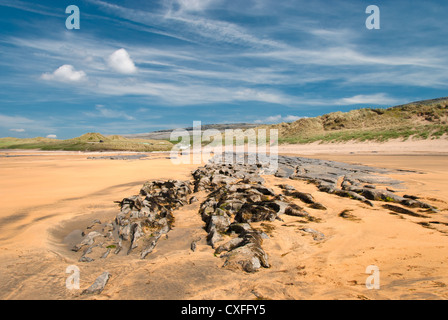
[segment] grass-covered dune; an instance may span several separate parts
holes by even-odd
[[[79,151],[135,151],[139,152],[160,151],[167,151],[172,149],[172,143],[162,140],[129,139],[116,135],[108,136],[104,136],[98,133],[88,133],[78,137],[65,140],[61,140],[45,138],[40,137],[23,139],[7,137],[9,138],[0,138],[0,149],[29,149],[52,150]]]
[[[437,139],[448,134],[448,97],[436,99],[421,101],[383,109],[377,108],[366,108],[354,110],[347,112],[335,112],[312,118],[303,118],[291,123],[283,123],[272,125],[262,125],[253,129],[278,129],[280,144],[301,144],[319,141],[324,142],[369,141],[386,141],[392,139]],[[13,138],[0,138],[0,149],[31,149],[81,151],[169,151],[178,141],[159,140],[136,138],[132,139],[117,135],[104,136],[98,133],[88,133],[76,138],[61,140],[38,137],[25,139]],[[207,145],[210,142],[202,142]]]
[[[443,98],[416,102],[384,109],[372,108],[366,108],[354,110],[347,112],[336,112],[312,118],[303,118],[291,123],[284,123],[273,125],[265,125],[257,128],[278,129],[279,133],[279,143],[309,143],[317,141],[327,142],[360,141],[386,141],[390,139],[436,139],[448,134],[448,98]]]

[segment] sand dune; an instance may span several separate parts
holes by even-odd
[[[198,212],[199,206],[206,196],[205,191],[197,194],[199,201],[185,206],[175,213],[176,222],[167,239],[161,239],[153,253],[145,260],[119,255],[88,263],[78,262],[79,255],[70,250],[76,239],[74,231],[83,229],[94,219],[106,220],[113,219],[119,210],[115,201],[138,193],[144,181],[156,179],[191,179],[190,173],[198,165],[173,165],[166,154],[152,154],[142,160],[95,160],[87,159],[91,154],[65,152],[3,151],[0,155],[13,155],[17,157],[2,157],[0,163],[2,199],[3,209],[0,214],[0,299],[364,299],[448,299],[448,268],[445,263],[448,246],[448,157],[439,153],[447,147],[434,148],[431,154],[421,155],[422,147],[394,149],[393,154],[376,149],[363,152],[356,146],[338,147],[339,152],[322,153],[328,149],[296,147],[280,148],[281,152],[318,158],[364,164],[379,167],[408,170],[393,174],[392,178],[403,181],[403,189],[397,192],[416,195],[439,209],[439,213],[431,213],[428,219],[394,213],[378,205],[371,207],[351,199],[319,192],[315,185],[297,180],[287,180],[298,190],[311,193],[315,199],[325,205],[329,210],[308,209],[310,213],[320,220],[307,223],[298,217],[284,216],[282,221],[254,223],[254,227],[264,230],[270,236],[262,244],[270,259],[271,267],[251,274],[222,268],[222,260],[215,256],[211,247],[205,243],[206,232]],[[103,292],[97,295],[81,295],[82,290],[86,288],[105,270],[112,275]],[[64,284],[68,276],[65,271],[71,264],[80,268],[80,290],[68,290]],[[368,290],[365,285],[368,275],[365,268],[370,265],[377,265],[380,271],[380,290]],[[281,191],[277,185],[286,181],[272,176],[264,176],[267,185],[277,192]],[[309,233],[301,231],[305,226],[323,232],[325,239],[316,241]],[[201,237],[195,252],[190,250],[191,239]],[[344,218],[339,215],[345,210],[349,214]]]

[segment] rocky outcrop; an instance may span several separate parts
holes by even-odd
[[[307,209],[327,210],[325,205],[315,200],[312,194],[300,191],[288,184],[279,184],[281,194],[266,186],[262,175],[271,174],[281,178],[302,180],[315,184],[319,191],[359,201],[369,206],[374,206],[377,201],[386,202],[385,208],[391,211],[421,217],[427,217],[395,205],[438,211],[434,208],[411,195],[398,196],[394,190],[399,188],[401,182],[387,177],[388,170],[336,162],[296,157],[279,156],[277,169],[261,162],[250,163],[248,155],[240,157],[233,156],[233,163],[225,163],[221,157],[216,157],[208,163],[192,172],[193,181],[168,180],[164,181],[158,180],[145,183],[142,187],[139,194],[127,197],[118,202],[120,210],[113,221],[105,223],[95,219],[84,231],[82,240],[71,249],[81,253],[78,261],[87,263],[99,259],[108,259],[111,254],[132,255],[143,260],[154,251],[159,240],[173,228],[174,220],[173,212],[185,205],[198,205],[201,218],[207,235],[206,242],[223,261],[223,267],[251,272],[270,267],[269,257],[263,248],[263,241],[269,238],[267,234],[251,226],[259,222],[281,220],[283,215],[301,217],[300,222],[317,221]],[[301,228],[297,231],[311,235],[315,241],[325,241],[325,235],[311,228]],[[190,240],[190,250],[195,253],[200,237]],[[340,215],[344,218],[351,218],[346,215]]]
[[[173,211],[188,203],[187,197],[191,194],[190,181],[169,180],[167,181],[153,181],[145,183],[141,189],[140,194],[125,198],[119,202],[120,211],[112,222],[104,224],[97,221],[87,228],[88,232],[84,232],[84,237],[80,243],[74,246],[72,250],[77,252],[83,249],[79,262],[90,262],[96,259],[106,259],[112,251],[115,255],[121,253],[128,255],[134,253],[143,259],[154,250],[159,239],[171,230],[174,220]]]
[[[360,201],[370,206],[374,206],[373,201],[379,201],[399,203],[405,206],[413,208],[417,207],[427,209],[433,212],[437,212],[437,209],[412,197],[402,197],[391,191],[400,186],[401,182],[387,177],[386,174],[391,174],[393,170],[384,169],[325,160],[311,159],[299,157],[295,157],[279,156],[278,163],[278,169],[274,176],[285,178],[303,180],[316,184],[320,191]],[[308,195],[286,187],[285,194],[298,198],[307,203],[313,203],[313,199]],[[315,204],[316,208],[321,204]],[[384,188],[377,188],[380,186]]]
[[[248,272],[256,272],[260,267],[269,268],[268,256],[262,247],[263,239],[267,235],[252,228],[251,223],[265,221],[281,220],[283,214],[303,217],[312,220],[311,216],[302,208],[295,204],[290,202],[281,194],[277,194],[271,189],[264,185],[264,179],[258,177],[264,167],[255,165],[241,164],[236,164],[211,163],[193,172],[195,190],[206,190],[210,191],[205,201],[201,203],[199,212],[205,224],[205,228],[208,233],[207,243],[215,249],[215,254],[221,254],[221,258],[225,259],[223,266],[227,268],[238,268]],[[221,244],[225,238],[229,239]]]
[[[102,292],[103,291],[111,276],[109,272],[105,271],[95,280],[93,284],[82,292],[83,295],[88,294],[98,294]]]

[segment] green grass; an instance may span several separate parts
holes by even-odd
[[[278,129],[278,144],[305,144],[315,142],[325,143],[355,141],[375,141],[382,142],[394,139],[437,139],[448,135],[448,98],[436,99],[416,102],[384,109],[376,108],[368,108],[358,109],[347,112],[335,112],[312,118],[303,118],[291,123],[284,123],[273,125],[265,125],[255,128],[255,132],[260,129],[267,129],[266,142],[270,142],[269,129]],[[80,137],[66,140],[49,139],[40,137],[29,139],[7,138],[0,138],[0,149],[30,149],[53,150],[82,151],[135,151],[139,152],[156,151],[169,151],[176,144],[180,142],[181,138],[172,141],[160,140],[129,139],[119,136],[104,136],[98,133],[88,133]],[[248,138],[244,137],[240,142],[234,141],[234,146],[248,142]],[[193,139],[190,135],[185,142],[193,146]],[[202,146],[211,144],[211,141],[201,141]],[[221,142],[225,144],[225,137],[224,132],[221,136]]]
[[[385,109],[371,108],[358,109],[347,112],[335,112],[312,118],[303,118],[294,122],[260,126],[259,129],[277,129],[279,134],[279,144],[304,144],[318,141],[324,142],[369,141],[387,141],[391,139],[437,139],[448,134],[448,98],[435,99],[417,102]]]
[[[304,144],[316,142],[318,141],[322,143],[357,141],[371,141],[384,142],[393,139],[398,139],[407,140],[411,138],[416,139],[439,139],[444,135],[448,135],[448,125],[423,125],[414,128],[408,127],[401,127],[386,129],[350,130],[341,130],[304,136],[279,137],[279,144]]]
[[[119,138],[115,135],[112,139],[98,134],[87,134],[80,137],[64,140],[40,138],[23,139],[13,138],[0,138],[0,149],[37,149],[49,151],[63,150],[64,151],[134,151],[139,152],[162,151],[167,151],[171,150],[172,146],[170,142],[162,140],[155,140],[133,139]]]

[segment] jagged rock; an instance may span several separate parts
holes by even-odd
[[[392,192],[386,190],[376,189],[364,188],[361,194],[361,195],[370,200],[379,201],[396,202],[400,202],[406,199],[402,197],[397,195]]]
[[[305,217],[309,218],[311,216],[305,210],[297,205],[293,204],[290,204],[285,210],[285,214],[288,215],[301,217]]]
[[[327,208],[322,204],[318,202],[313,202],[315,203],[312,203],[309,207],[314,209],[321,210],[327,210]]]
[[[312,208],[320,210],[326,210],[327,208],[323,205],[320,203],[316,202],[311,194],[298,191],[292,186],[290,185],[282,184],[278,186],[284,190],[285,195],[288,196],[299,199],[304,202],[310,205],[309,207]]]
[[[111,252],[111,248],[107,248],[106,252],[101,256],[101,259],[106,259],[110,253]]]
[[[388,204],[383,205],[384,208],[392,211],[396,213],[399,213],[408,215],[416,217],[425,218],[429,218],[428,216],[420,214],[405,208],[403,208],[399,206]]]
[[[221,234],[217,231],[215,227],[212,227],[209,232],[207,238],[207,244],[208,244],[213,248],[215,248],[217,242],[221,241],[222,239],[222,238]]]
[[[125,212],[129,210],[133,210],[135,208],[136,210],[140,210],[142,207],[142,200],[137,196],[131,196],[133,197],[125,198],[121,201],[119,203],[122,211]]]
[[[405,198],[414,200],[418,200],[419,198],[418,196],[408,195],[406,194],[402,196]]]
[[[191,204],[195,202],[198,202],[198,199],[194,196],[189,199],[189,204]]]
[[[174,218],[172,211],[187,203],[187,198],[191,192],[190,181],[170,180],[164,181],[158,180],[146,182],[141,189],[139,195],[124,198],[123,200],[118,202],[120,205],[120,211],[116,216],[113,222],[101,225],[102,229],[90,232],[84,238],[82,242],[73,248],[74,252],[79,250],[86,245],[92,246],[95,242],[95,238],[100,237],[106,241],[107,251],[102,253],[98,257],[103,258],[107,257],[111,251],[111,248],[116,248],[114,252],[116,254],[120,253],[122,249],[126,249],[126,254],[130,254],[135,251],[144,259],[154,248],[161,235],[166,234],[170,231]],[[90,261],[91,258],[83,254],[80,261]],[[96,224],[101,224],[98,220],[86,229],[92,228]]]
[[[348,191],[339,189],[334,189],[333,193],[337,195],[342,197],[346,197],[354,199],[365,203],[372,207],[374,206],[373,203],[366,199],[364,196],[352,191]]]
[[[96,231],[92,231],[86,235],[80,244],[75,245],[72,249],[72,250],[77,252],[78,251],[83,247],[86,245],[90,245],[89,246],[93,244],[96,237],[103,236],[102,234]]]
[[[78,261],[81,262],[91,262],[95,260],[91,258],[83,255]]]
[[[219,254],[225,251],[230,251],[240,246],[241,246],[244,241],[244,239],[240,237],[236,237],[221,245],[215,250],[215,254]]]
[[[300,199],[302,201],[308,204],[311,204],[315,202],[314,199],[311,194],[298,191],[297,190],[291,191],[286,190],[285,193],[285,195],[290,196],[294,198]]]
[[[223,267],[232,268],[240,268],[246,272],[253,273],[262,267],[269,268],[270,266],[267,255],[261,246],[262,242],[262,238],[259,232],[254,230],[246,232],[239,236],[243,239],[241,240],[234,240],[217,249],[221,251],[228,249],[231,249],[227,254],[221,255],[226,259]]]
[[[166,237],[173,226],[174,218],[173,211],[186,204],[198,201],[197,196],[190,196],[192,192],[203,191],[209,192],[206,199],[199,205],[199,211],[207,232],[207,244],[213,247],[225,260],[224,267],[235,267],[251,273],[262,267],[269,267],[268,257],[262,246],[263,239],[269,239],[266,234],[251,227],[252,222],[281,220],[282,214],[304,217],[310,221],[314,219],[305,209],[292,202],[291,197],[299,199],[312,209],[327,210],[324,205],[315,201],[310,193],[302,192],[287,184],[278,185],[284,194],[278,194],[264,185],[263,174],[274,174],[278,177],[303,180],[314,183],[320,191],[364,202],[369,205],[373,205],[372,201],[396,202],[408,207],[419,207],[434,211],[437,209],[412,196],[400,197],[393,192],[376,187],[380,184],[396,187],[400,182],[377,174],[389,173],[387,169],[380,169],[329,161],[296,157],[278,156],[278,169],[274,172],[267,162],[249,163],[252,154],[233,154],[233,164],[226,163],[222,157],[215,157],[208,164],[193,171],[193,181],[167,180],[158,180],[146,182],[141,189],[139,195],[128,197],[119,202],[120,210],[112,223],[103,224],[99,221],[94,221],[83,233],[84,237],[82,242],[74,247],[73,251],[78,251],[85,246],[89,246],[79,260],[93,261],[93,258],[106,258],[114,247],[114,254],[122,253],[139,255],[143,259],[154,250],[160,238],[164,233]],[[304,228],[300,231],[312,234],[313,238],[319,241],[326,237],[320,232],[309,228]],[[193,240],[189,248],[195,252],[197,241]],[[231,238],[223,244],[218,243],[223,240],[223,236]]]
[[[294,191],[296,190],[295,187],[292,186],[287,184],[281,184],[277,186],[284,190],[289,191]]]
[[[251,230],[252,228],[249,223],[238,223],[234,222],[229,226],[229,230],[238,234]]]
[[[230,177],[223,175],[215,175],[217,176],[213,176],[210,182],[210,186],[213,187],[219,187],[224,185],[225,186],[229,185],[238,181],[236,178]]]
[[[111,276],[109,272],[105,271],[97,278],[91,286],[83,291],[82,294],[99,294],[103,291]]]
[[[92,224],[87,227],[87,229],[92,229],[95,225],[100,224],[101,224],[101,221],[97,219],[96,219],[94,220],[93,220]]]
[[[319,191],[322,192],[333,194],[335,192],[336,188],[334,184],[324,183],[320,183],[318,186]]]
[[[299,230],[306,232],[306,233],[310,233],[315,241],[320,241],[325,239],[325,238],[324,234],[316,230],[309,228],[302,228]]]
[[[248,175],[250,176],[245,176],[243,180],[244,183],[263,184],[265,181],[262,177],[254,175]]]
[[[294,168],[289,166],[281,165],[279,165],[279,167],[275,174],[276,177],[284,178],[288,178],[294,174],[295,172]]]
[[[145,235],[142,229],[141,222],[139,222],[141,221],[133,223],[130,227],[131,233],[131,237],[130,242],[131,240],[131,245],[128,251],[128,255],[130,253],[132,249],[136,248],[138,245],[137,243],[139,239]]]
[[[142,251],[140,255],[141,260],[142,259],[145,259],[147,255],[151,253],[154,249],[157,243],[161,236],[161,234],[156,234],[158,235],[153,236],[148,240],[146,245]]]
[[[235,199],[229,198],[224,200],[219,203],[219,208],[230,214],[234,214],[239,211],[245,202],[243,199],[239,200],[240,199]],[[235,196],[233,195],[229,196],[231,197]]]
[[[207,232],[210,232],[213,228],[217,230],[219,232],[223,232],[227,231],[228,228],[231,223],[230,218],[224,213],[225,214],[211,216],[206,227]],[[219,208],[216,210],[220,210]]]
[[[197,241],[198,243],[201,239],[201,237],[199,237],[195,239],[191,242],[190,247],[191,251],[195,252],[197,245]]]
[[[428,209],[433,212],[435,213],[439,212],[437,209],[430,205],[426,203],[422,202],[418,200],[411,199],[406,198],[400,203],[402,204],[409,207],[414,208],[421,208]]]
[[[277,216],[277,212],[268,206],[267,207],[265,202],[258,202],[256,203],[245,203],[235,216],[235,221],[240,222],[247,222],[270,221],[274,221]]]

